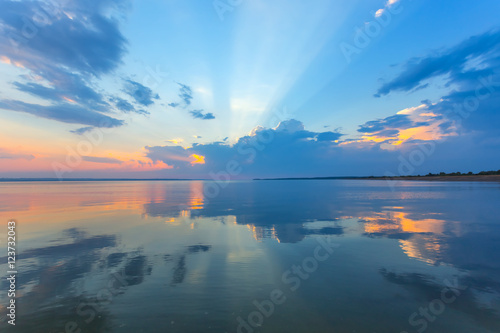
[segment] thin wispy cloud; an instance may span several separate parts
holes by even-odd
[[[36,104],[27,103],[15,100],[0,100],[0,108],[8,110],[27,113],[38,117],[55,120],[66,123],[88,125],[94,127],[100,127],[109,128],[122,126],[125,122],[81,106],[69,103],[60,103],[48,106]]]
[[[138,82],[131,80],[125,80],[125,84],[124,91],[126,93],[133,98],[135,102],[143,106],[149,106],[153,104],[154,100],[158,100],[160,98],[158,94],[156,94],[149,88]]]
[[[193,118],[198,119],[208,120],[215,119],[215,115],[214,117],[213,113],[204,113],[204,110],[193,110],[189,112],[191,114]]]
[[[388,0],[383,8],[381,8],[375,12],[375,17],[381,17],[384,13],[385,11],[389,9],[394,5],[400,1],[401,0]]]
[[[106,157],[86,156],[82,156],[82,159],[85,161],[94,163],[113,164],[120,164],[124,162],[118,159]]]
[[[187,106],[191,105],[191,102],[193,98],[193,95],[191,87],[188,86],[180,83],[177,84],[181,87],[180,88],[179,96],[184,103],[185,106]]]
[[[9,159],[14,160],[18,159],[27,160],[29,161],[34,159],[35,157],[34,155],[28,154],[21,154],[9,152],[1,148],[0,149],[0,159]]]

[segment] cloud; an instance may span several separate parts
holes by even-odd
[[[180,87],[178,96],[182,101],[183,107],[185,108],[191,105],[194,97],[193,96],[193,92],[191,87],[187,85],[177,82],[178,86]],[[182,104],[177,102],[173,102],[168,104],[168,106],[175,108],[179,107]]]
[[[113,101],[115,102],[115,106],[120,110],[124,112],[131,112],[135,111],[135,109],[132,104],[125,100],[120,98],[115,98]]]
[[[294,133],[304,131],[305,127],[302,122],[299,121],[294,119],[291,119],[291,120],[280,122],[276,128],[275,127],[275,131],[280,132]]]
[[[19,90],[30,94],[53,102],[70,101],[73,103],[78,103],[101,112],[107,112],[109,109],[109,104],[104,100],[103,95],[92,88],[85,82],[81,76],[71,73],[65,73],[49,72],[45,74],[45,78],[51,86],[44,85],[33,82],[29,82],[23,83],[18,81],[13,82],[13,86]]]
[[[82,156],[82,158],[84,161],[96,163],[113,164],[121,164],[122,162],[123,161],[113,158],[104,157],[86,156]]]
[[[442,116],[437,115],[429,111],[429,105],[423,104],[420,106],[399,111],[396,115],[368,122],[360,126],[357,132],[362,133],[362,139],[346,142],[344,144],[365,143],[372,143],[380,144],[380,148],[385,149],[395,149],[395,146],[399,146],[406,143],[408,144],[420,142],[440,140],[449,136],[457,135],[455,127],[450,125],[444,126],[448,121]]]
[[[205,156],[199,153],[197,153],[191,148],[186,149],[180,146],[158,146],[154,147],[145,147],[147,152],[146,156],[151,159],[154,163],[161,162],[174,167],[175,168],[185,168],[189,166],[193,166],[196,164],[205,164]]]
[[[500,30],[494,30],[469,38],[449,49],[440,51],[426,57],[412,59],[406,63],[402,72],[393,80],[382,86],[379,90],[379,94],[383,95],[395,91],[409,91],[422,85],[423,81],[446,74],[446,86],[454,88],[434,103],[424,100],[425,110],[421,110],[443,118],[438,127],[442,134],[469,135],[477,140],[482,137],[482,143],[493,142],[498,134],[498,124],[500,124],[500,114],[497,109],[500,104]]]
[[[93,130],[95,128],[91,126],[87,127],[85,127],[70,131],[70,132],[75,134],[82,135]]]
[[[500,148],[500,141],[494,142],[477,147],[474,142],[478,137],[470,136],[458,136],[456,124],[450,125],[445,117],[429,112],[430,104],[423,104],[417,107],[402,110],[397,115],[373,121],[363,125],[369,132],[360,132],[360,138],[343,138],[343,134],[336,132],[316,132],[307,130],[301,122],[294,119],[282,122],[274,128],[255,127],[249,134],[237,139],[235,143],[219,142],[193,145],[187,148],[178,145],[145,147],[146,155],[154,164],[162,162],[175,167],[165,171],[164,177],[176,175],[189,178],[205,178],[210,179],[228,170],[228,165],[239,170],[234,178],[349,176],[362,176],[394,174],[400,174],[401,160],[414,156],[414,152],[425,148],[429,154],[425,153],[425,162],[402,170],[406,174],[412,174],[444,171],[448,172],[469,169],[469,159],[463,159],[464,154],[485,166],[499,164],[500,160],[493,152]],[[193,164],[193,155],[203,156],[205,164]],[[448,170],[452,164],[454,170]]]
[[[149,106],[153,104],[155,100],[159,100],[159,95],[154,93],[151,89],[137,82],[130,80],[125,80],[124,92],[131,96],[137,103],[143,106]]]
[[[204,110],[193,110],[189,113],[196,119],[201,119],[206,120],[215,119],[215,116],[212,114],[214,113],[204,113],[203,114]]]
[[[75,104],[66,103],[62,103],[46,106],[36,104],[32,104],[14,100],[0,100],[0,108],[13,111],[23,112],[44,118],[56,120],[61,122],[87,125],[95,127],[101,127],[108,128],[117,127],[123,125],[124,121],[113,118]]]
[[[98,87],[98,83],[102,76],[112,73],[122,63],[122,59],[127,50],[127,41],[120,31],[119,21],[109,13],[125,11],[129,1],[110,0],[40,1],[17,1],[5,0],[0,3],[0,56],[4,62],[28,70],[27,74],[19,75],[19,80],[12,83],[14,88],[51,102],[51,106],[22,103],[22,101],[3,101],[2,105],[7,106],[9,110],[32,113],[38,116],[66,123],[95,124],[98,117],[110,120],[114,126],[122,125],[123,121],[97,114],[110,112],[111,107]],[[66,106],[67,101],[74,106]]]
[[[496,30],[487,32],[481,35],[471,37],[458,45],[450,49],[438,52],[428,56],[419,58],[413,58],[404,65],[404,70],[395,78],[389,82],[381,86],[375,96],[378,97],[389,94],[394,91],[409,91],[422,85],[423,81],[442,75],[449,75],[452,82],[466,80],[467,78],[477,79],[478,74],[486,75],[491,74],[491,70],[486,70],[468,69],[466,66],[476,61],[484,64],[484,59],[494,55],[498,55],[500,48],[500,31]]]
[[[36,157],[33,155],[29,154],[25,154],[11,153],[1,148],[0,149],[0,160],[5,159],[14,159],[12,160],[19,159],[32,160]]]
[[[370,121],[360,126],[357,132],[364,133],[376,133],[381,132],[389,128],[407,129],[415,126],[415,123],[411,120],[409,116],[405,114],[399,114],[382,119],[374,120],[375,121]]]
[[[117,97],[114,97],[110,100],[114,102],[117,109],[125,113],[133,113],[142,114],[146,115],[151,113],[143,109],[136,109],[132,104],[125,100],[121,98]]]
[[[31,1],[23,2],[6,0],[0,4],[0,18],[5,33],[2,38],[2,45],[7,47],[5,52],[9,58],[15,58],[17,48],[28,52],[17,52],[18,60],[24,65],[29,62],[30,67],[43,67],[49,64],[58,64],[62,67],[77,69],[81,72],[95,76],[110,72],[117,67],[126,51],[126,40],[121,33],[116,20],[106,15],[111,9],[120,9],[125,1],[99,1],[95,0],[87,1]],[[39,64],[32,63],[34,59],[41,60]]]
[[[186,106],[192,105],[191,104],[191,102],[193,98],[193,95],[191,87],[188,86],[180,83],[177,84],[181,87],[180,89],[179,96],[183,101],[185,105]]]
[[[329,141],[333,142],[338,140],[340,139],[342,135],[341,133],[333,132],[324,132],[319,134],[318,133],[317,140],[320,141]]]
[[[180,83],[176,83],[180,86],[179,95],[178,95],[181,99],[183,103],[173,102],[167,105],[174,108],[180,107],[182,103],[184,109],[192,104],[193,96],[193,92],[191,87],[187,85]],[[203,109],[198,109],[189,111],[189,112],[194,119],[199,119],[208,120],[215,119],[214,113],[205,113]]]
[[[382,16],[385,11],[390,8],[395,4],[401,0],[388,0],[385,5],[384,8],[382,8],[376,11],[375,16],[375,17],[379,17]]]
[[[334,149],[338,149],[338,143],[334,142],[343,134],[332,132],[313,132],[305,130],[303,125],[300,121],[292,120],[281,122],[277,127],[268,129],[261,127],[255,128],[249,135],[239,138],[235,144],[230,144],[226,142],[218,142],[194,145],[189,148],[178,146],[164,146],[146,147],[146,156],[154,162],[161,161],[169,165],[173,165],[178,169],[188,172],[193,167],[192,160],[192,155],[204,156],[205,164],[196,166],[196,172],[206,172],[224,170],[228,161],[234,160],[246,166],[246,174],[261,171],[268,173],[273,173],[280,169],[282,174],[292,169],[301,169],[306,164],[320,164]]]

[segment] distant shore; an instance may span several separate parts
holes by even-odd
[[[496,182],[500,182],[500,175],[464,175],[462,176],[418,176],[396,177],[378,177],[372,178],[366,177],[360,178],[363,179],[386,180],[402,180],[425,181],[465,181]]]
[[[258,179],[253,179],[262,181],[269,180],[375,180],[408,181],[450,181],[454,182],[458,181],[467,182],[500,182],[500,175],[462,175],[458,176],[412,176],[390,177],[322,177],[300,178],[280,178]]]

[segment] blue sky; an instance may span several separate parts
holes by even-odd
[[[445,171],[479,171],[499,168],[500,47],[499,2],[406,0],[332,1],[260,0],[180,1],[96,1],[5,1],[0,1],[0,136],[0,177],[127,177],[206,178],[226,170],[230,161],[239,166],[232,178],[412,174]]]

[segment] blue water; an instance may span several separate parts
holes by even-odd
[[[500,183],[430,182],[390,182],[375,180],[297,180],[232,182],[225,184],[198,181],[188,182],[37,182],[0,183],[0,205],[2,246],[0,271],[2,275],[0,306],[2,332],[364,332],[500,332]],[[7,221],[16,220],[17,279],[16,284],[16,327],[7,324],[8,289],[7,274]]]

